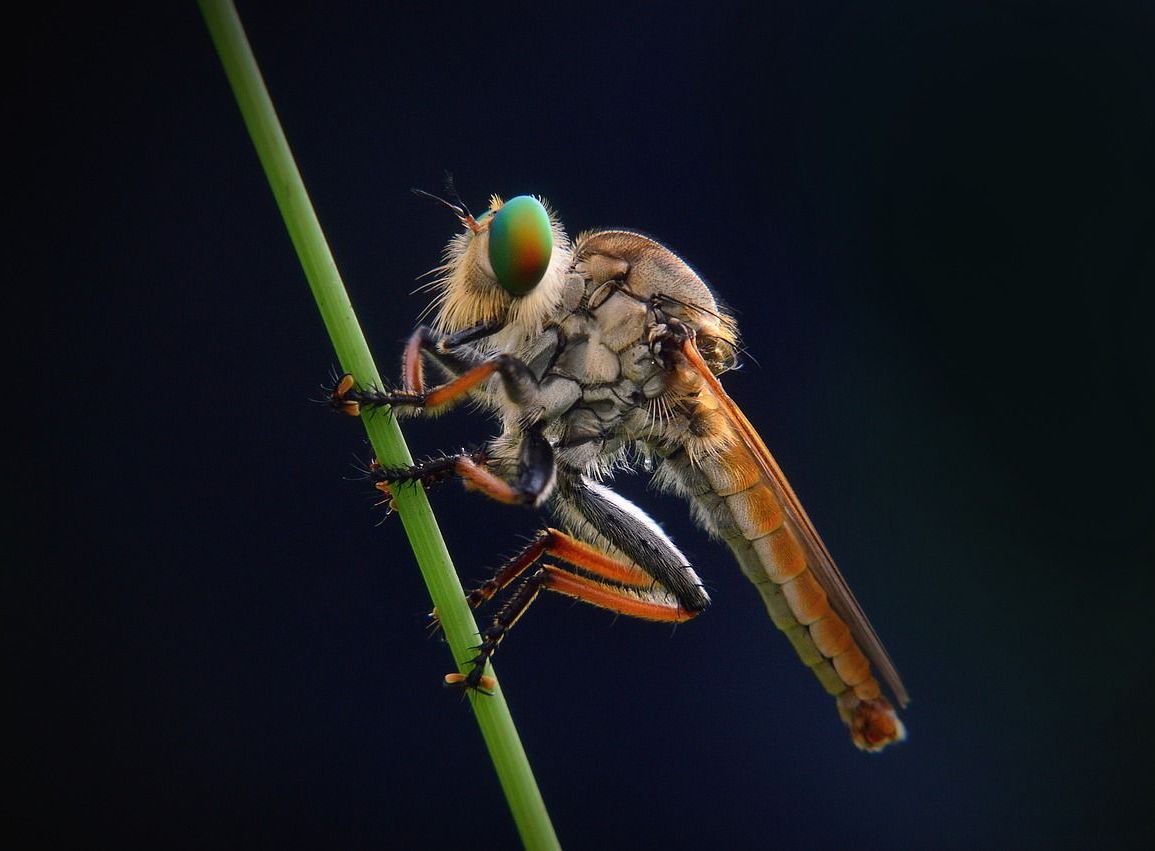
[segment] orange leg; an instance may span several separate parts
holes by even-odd
[[[519,488],[500,478],[470,456],[461,456],[456,459],[454,471],[461,478],[466,488],[480,492],[496,501],[512,505],[524,504],[533,501],[534,497],[527,494]]]
[[[532,426],[524,432],[519,450],[517,479],[509,483],[489,470],[485,451],[464,452],[420,462],[408,467],[386,468],[376,464],[370,465],[369,476],[379,490],[390,496],[393,486],[411,482],[420,482],[428,487],[453,476],[459,476],[467,489],[478,491],[499,502],[514,505],[536,505],[550,493],[554,476],[554,457],[552,448],[539,429]]]
[[[549,564],[542,566],[521,583],[482,634],[478,653],[471,661],[472,669],[466,675],[452,674],[446,677],[447,684],[483,690],[491,683],[484,673],[486,664],[506,635],[534,602],[542,590],[550,590],[616,613],[658,622],[680,623],[692,618],[699,613],[683,608],[673,596],[655,583],[645,589],[633,583],[627,587],[576,574]],[[631,565],[618,562],[592,550],[598,557],[582,562],[582,567],[593,572],[601,570],[636,582],[642,572]],[[575,543],[581,552],[576,553],[576,559],[584,559],[590,547],[554,530],[547,530],[543,535],[553,534],[563,538],[562,548]]]
[[[638,588],[646,587],[653,583],[652,577],[633,565],[613,559],[604,553],[564,532],[548,527],[538,534],[530,544],[503,565],[493,577],[467,594],[468,605],[475,609],[491,599],[543,556],[550,555],[617,584]]]
[[[419,482],[428,488],[454,476],[461,478],[466,488],[480,492],[496,501],[508,504],[523,504],[534,501],[516,486],[508,483],[488,470],[484,449],[471,453],[459,453],[417,462],[413,466],[398,468],[385,468],[374,460],[370,465],[368,473],[376,488],[389,497],[397,485]]]
[[[645,620],[663,622],[682,623],[696,616],[699,612],[686,610],[670,595],[649,589],[641,590],[621,588],[567,572],[550,564],[542,568],[549,577],[544,584],[546,588],[607,610]]]
[[[373,389],[358,389],[352,376],[347,374],[343,376],[332,394],[331,405],[352,416],[359,416],[365,408],[392,407],[412,407],[434,411],[464,399],[468,393],[499,370],[499,366],[496,361],[486,361],[450,381],[427,392],[403,390],[395,392],[389,392]],[[421,370],[415,367],[413,373],[405,376],[406,381],[422,381]]]
[[[407,348],[403,363],[403,382],[405,389],[391,392],[370,388],[358,388],[354,378],[346,373],[331,392],[330,403],[334,408],[352,416],[359,416],[363,409],[407,407],[435,413],[461,401],[495,374],[500,375],[507,394],[514,402],[531,404],[538,392],[538,381],[528,367],[518,359],[506,354],[500,354],[476,364],[445,383],[428,390],[423,389],[424,377],[420,362],[420,350],[423,345],[423,336],[415,334]]]
[[[491,684],[483,672],[486,664],[508,632],[524,614],[543,589],[552,591],[613,612],[652,621],[679,623],[696,616],[699,612],[684,607],[648,574],[633,564],[613,558],[596,548],[556,529],[546,528],[530,544],[500,568],[491,579],[469,593],[467,600],[474,609],[491,599],[544,556],[552,556],[578,568],[590,575],[581,575],[551,564],[543,564],[517,588],[481,635],[482,641],[468,674],[452,674],[445,677],[448,684],[484,690]]]
[[[429,345],[430,335],[427,326],[419,326],[411,336],[404,351],[402,363],[402,381],[403,391],[420,394],[425,391],[423,362],[421,356],[421,351]]]
[[[425,325],[418,327],[409,338],[404,352],[402,364],[402,384],[405,391],[419,393],[425,392],[422,352],[428,354],[447,372],[454,375],[460,375],[482,360],[477,351],[470,345],[500,329],[501,325],[496,323],[482,323],[442,337]]]

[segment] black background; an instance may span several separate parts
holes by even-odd
[[[546,598],[522,623],[497,660],[504,688],[565,847],[1028,847],[1140,842],[1151,837],[1153,516],[1152,321],[1155,82],[1149,58],[1155,19],[1147,3],[795,3],[554,9],[486,4],[405,12],[375,4],[244,4],[239,8],[331,244],[382,368],[389,373],[424,299],[410,294],[456,227],[445,210],[408,194],[412,185],[439,192],[446,169],[475,209],[493,192],[545,194],[571,230],[620,225],[651,232],[691,261],[737,312],[751,358],[726,384],[774,449],[901,669],[912,694],[909,743],[872,757],[853,750],[829,700],[795,658],[724,551],[692,526],[682,505],[627,477],[620,488],[652,509],[707,577],[715,607],[677,631]],[[34,845],[84,837],[121,845],[511,847],[517,838],[467,705],[439,687],[450,654],[423,634],[427,597],[396,518],[382,519],[351,465],[370,454],[359,426],[311,402],[335,359],[197,10],[156,5],[135,10],[43,12],[21,29],[20,109],[9,132],[32,143],[8,168],[20,221],[8,245],[17,541],[4,572],[10,659],[8,765],[22,793],[6,803]],[[539,522],[451,486],[432,497],[465,580],[479,578]],[[416,455],[485,438],[493,424],[465,412],[406,428]]]

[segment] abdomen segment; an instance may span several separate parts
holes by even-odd
[[[757,588],[774,624],[785,634],[803,663],[812,671],[827,692],[835,697],[841,717],[850,729],[854,743],[863,750],[876,751],[905,737],[904,727],[882,692],[869,661],[848,625],[831,606],[827,594],[809,564],[794,524],[775,493],[768,487],[756,461],[741,443],[735,443],[717,455],[692,466],[682,459],[679,478],[697,504],[696,515],[730,546],[746,576]]]

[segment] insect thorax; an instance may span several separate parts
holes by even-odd
[[[653,305],[630,294],[572,272],[566,277],[560,309],[546,324],[541,334],[528,342],[521,356],[541,382],[541,421],[563,467],[598,474],[622,461],[630,448],[662,454],[685,439],[695,427],[695,404],[688,404],[684,391],[673,393],[674,375],[656,360],[647,337],[657,318]]]

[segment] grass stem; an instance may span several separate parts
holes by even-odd
[[[233,3],[228,0],[200,0],[201,10],[327,329],[343,370],[353,374],[362,385],[381,385],[378,372],[267,91]],[[478,630],[423,489],[403,488],[395,494],[395,504],[438,614],[459,671],[466,671],[478,637]],[[492,697],[470,693],[473,709],[524,845],[531,850],[560,847],[499,684]],[[363,417],[373,447],[382,464],[392,466],[413,463],[395,418],[388,416]],[[446,787],[447,811],[457,812],[461,805]]]

